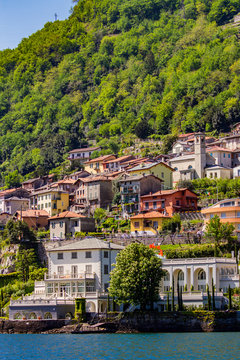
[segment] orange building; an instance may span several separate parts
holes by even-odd
[[[222,223],[229,223],[233,225],[234,225],[236,234],[240,239],[240,198],[236,198],[234,199],[227,199],[220,201],[213,205],[207,208],[202,209],[201,211],[205,218],[205,224],[207,224],[210,220],[212,218],[216,215],[219,217]]]
[[[23,221],[27,224],[29,228],[32,228],[36,230],[39,228],[47,228],[48,226],[48,220],[50,216],[47,211],[43,210],[34,210],[28,209],[30,210],[22,211],[17,211],[16,214],[18,220],[22,220]]]
[[[182,188],[178,189],[168,190],[163,190],[145,195],[141,196],[140,200],[140,204],[141,212],[156,210],[162,212],[166,215],[173,216],[174,213],[188,211],[195,211],[198,209],[197,204],[197,199],[198,201],[197,195],[193,192],[186,188]]]

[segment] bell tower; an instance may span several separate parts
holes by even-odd
[[[204,176],[204,170],[206,166],[206,149],[205,138],[205,134],[201,133],[197,133],[196,132],[194,141],[195,157],[195,164],[196,178],[203,178]]]

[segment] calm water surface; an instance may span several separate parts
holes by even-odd
[[[217,359],[240,360],[240,333],[178,333],[168,334],[164,333],[152,334],[102,334],[80,335],[33,335],[29,334],[25,335],[16,334],[8,335],[0,335],[0,360],[58,360],[126,360],[136,359],[138,360],[167,359],[182,360],[189,359],[193,360],[198,359]]]

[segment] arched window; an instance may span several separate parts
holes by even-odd
[[[52,319],[52,314],[49,312],[48,312],[44,314],[44,319]]]
[[[176,167],[173,169],[176,171],[178,171],[178,168]]]
[[[33,312],[31,314],[30,312],[29,319],[31,319],[33,320],[37,319],[37,315]]]
[[[198,274],[198,280],[206,280],[206,274],[204,270],[200,270]]]
[[[15,315],[14,313],[14,318],[15,320],[19,320],[23,318],[22,317],[21,313],[16,313]]]
[[[184,275],[183,271],[180,270],[178,274],[178,281],[183,281],[184,279]]]
[[[188,169],[192,169],[192,166],[190,165],[189,164]]]

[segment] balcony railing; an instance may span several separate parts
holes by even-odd
[[[95,277],[95,273],[91,273],[83,272],[82,273],[78,273],[60,274],[45,274],[45,280],[56,280],[69,279],[67,280],[76,279],[94,279]]]

